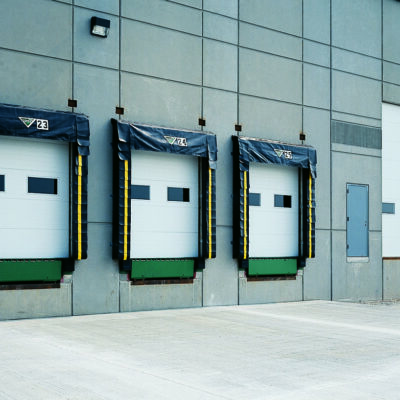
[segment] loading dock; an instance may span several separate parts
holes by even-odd
[[[87,117],[77,114],[43,110],[2,104],[0,108],[0,241],[2,245],[0,251],[0,283],[23,282],[60,281],[64,271],[73,272],[75,260],[87,258],[87,181],[89,146],[89,126]]]
[[[196,270],[204,267],[204,260],[215,257],[216,250],[215,237],[216,224],[215,217],[215,195],[216,139],[214,135],[198,131],[180,130],[118,121],[113,119],[114,135],[114,197],[113,256],[119,260],[121,269],[129,272],[130,279],[148,279],[193,278]]]
[[[306,259],[315,257],[315,199],[316,153],[314,149],[307,146],[287,144],[280,142],[244,137],[233,136],[234,174],[233,178],[234,196],[233,218],[234,226],[233,255],[239,260],[240,267],[246,270],[248,275],[292,275],[297,273],[297,269],[304,267]]]

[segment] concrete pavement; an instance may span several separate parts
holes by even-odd
[[[259,399],[311,400],[348,399],[400,399],[400,304],[357,304],[316,301],[310,302],[160,311],[0,322],[0,400],[31,400],[179,399]]]

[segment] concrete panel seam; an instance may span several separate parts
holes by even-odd
[[[303,105],[300,103],[291,102],[279,99],[264,97],[259,96],[241,92],[238,92],[238,96],[239,95],[246,97],[254,98],[259,99],[272,101],[285,104],[294,105],[301,107]]]
[[[361,115],[362,114],[351,113],[343,111],[339,111],[335,109],[332,108],[332,113],[335,112],[341,114],[358,117],[365,118],[369,118],[367,119],[378,121],[382,121],[380,120],[382,119],[369,116]],[[372,128],[376,128],[376,126],[362,124],[362,127],[363,126],[371,127]],[[352,123],[350,124],[361,125],[361,124],[360,124]],[[332,121],[336,121],[335,120],[336,119],[331,118]],[[336,120],[337,121],[339,121],[340,120]],[[342,122],[341,120],[340,122]],[[348,121],[347,123],[349,123]]]
[[[376,82],[380,82],[383,80],[379,79],[373,78],[369,76],[355,73],[346,71],[337,68],[333,68],[332,66],[332,71],[334,71],[342,73],[359,77],[370,80]]]
[[[9,52],[17,53],[45,58],[54,60],[70,62],[73,60],[71,59],[69,59],[45,55],[39,53],[35,53],[27,51],[20,50],[4,47],[0,46],[0,50],[11,51]]]
[[[367,57],[380,61],[381,59],[380,57],[376,57],[371,55],[360,52],[354,51],[355,50],[350,50],[346,48],[343,48],[339,46],[336,46],[332,45],[331,47],[335,49],[337,49],[352,53],[353,53]]]
[[[297,58],[293,58],[288,56],[285,56],[269,52],[257,49],[251,48],[244,46],[239,45],[238,48],[240,49],[249,50],[253,52],[270,55],[276,57],[293,61],[299,63],[303,62]]]
[[[382,158],[381,156],[371,155],[367,154],[357,153],[353,151],[349,151],[349,152],[338,150],[333,150],[332,148],[331,152],[334,153],[336,153],[350,155],[354,155],[366,157],[369,157],[381,159]]]
[[[78,5],[74,4],[74,8],[84,9],[85,10],[92,11],[94,12],[103,14],[108,15],[119,17],[119,13],[106,12],[99,10],[88,7],[82,6],[83,5]]]
[[[127,20],[125,21],[130,21],[145,25],[146,25],[170,31],[175,32],[194,37],[198,38],[202,38],[202,35],[200,35],[193,33],[176,29],[169,27],[161,25],[156,25],[158,24],[143,21],[132,18],[121,16],[120,19],[122,21]],[[200,13],[201,11],[202,10],[196,8]]]

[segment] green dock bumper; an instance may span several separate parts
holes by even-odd
[[[267,258],[265,259],[249,259],[248,276],[276,275],[293,275],[297,273],[297,258]]]
[[[193,278],[194,274],[194,260],[188,259],[170,259],[166,260],[146,259],[139,259],[135,260],[132,260],[132,264],[131,279],[159,279],[182,278]]]
[[[61,260],[0,260],[0,283],[23,282],[52,282],[61,280]]]

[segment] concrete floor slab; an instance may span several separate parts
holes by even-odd
[[[316,301],[311,302],[173,310],[0,322],[0,399],[80,400],[127,399],[294,399],[298,400],[361,399],[398,399],[400,391],[400,304],[359,304]]]

